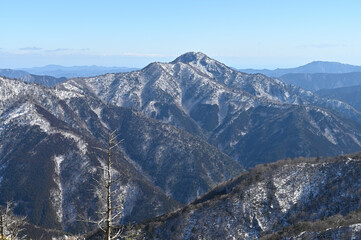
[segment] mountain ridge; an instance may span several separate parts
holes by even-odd
[[[361,112],[361,100],[359,96],[360,96],[361,90],[361,85],[356,85],[352,86],[338,88],[330,89],[322,89],[316,92],[316,94],[321,95],[319,96],[332,99],[336,99],[345,102],[349,104],[359,111]]]
[[[326,89],[332,89],[336,88],[345,87],[356,86],[361,84],[361,72],[351,72],[349,73],[311,73],[313,74],[305,73],[291,73],[280,76],[279,79],[289,84],[293,84],[302,88],[315,92],[319,90]]]
[[[68,78],[81,77],[87,77],[99,75],[108,73],[127,72],[137,70],[137,68],[125,67],[109,67],[93,65],[89,66],[68,66],[56,65],[48,65],[40,67],[24,68],[19,69],[19,70],[28,72],[35,75],[47,75],[59,78],[64,77]]]
[[[32,83],[36,83],[41,84],[45,86],[50,87],[67,80],[67,78],[61,77],[57,78],[52,76],[42,75],[35,75],[21,70],[5,69],[0,69],[0,76],[6,77],[7,78],[18,79],[25,82]]]

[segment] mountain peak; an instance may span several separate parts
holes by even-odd
[[[340,62],[328,61],[321,61],[317,60],[319,61],[313,61],[307,64],[303,65],[304,66],[319,65],[324,65],[343,66],[341,65],[345,66],[347,65],[352,66],[348,64],[338,63]]]
[[[184,54],[175,59],[172,63],[182,62],[183,63],[198,62],[203,59],[205,58],[209,58],[208,56],[201,52],[188,52]]]

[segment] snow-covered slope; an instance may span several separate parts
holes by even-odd
[[[26,214],[30,222],[44,227],[62,229],[69,231],[79,231],[90,228],[79,221],[82,214],[97,219],[98,205],[94,205],[94,201],[102,202],[101,197],[102,192],[100,186],[94,187],[99,176],[99,168],[106,157],[104,153],[97,151],[94,147],[102,147],[101,140],[97,141],[94,137],[88,135],[89,131],[83,129],[84,124],[77,125],[80,121],[73,116],[55,93],[48,89],[14,80],[0,79],[1,88],[1,100],[0,127],[0,203],[13,200],[17,206],[16,210],[18,214]],[[135,215],[154,216],[179,206],[177,202],[171,199],[147,180],[129,163],[120,155],[125,155],[121,151],[117,151],[116,167],[127,173],[123,181],[119,183],[119,189],[123,191],[124,205],[123,219],[129,218],[130,213]],[[138,201],[150,205],[134,208],[133,203]],[[157,209],[149,206],[153,204],[159,206]],[[68,123],[60,119],[68,120]],[[72,125],[78,127],[73,129]]]
[[[124,207],[122,217],[119,221],[137,221],[160,214],[180,206],[179,202],[186,203],[209,190],[218,183],[237,175],[243,170],[239,164],[204,141],[174,127],[146,117],[134,111],[106,104],[99,99],[79,93],[62,89],[51,89],[38,85],[25,83],[20,81],[0,78],[0,204],[12,199],[17,205],[16,213],[28,215],[31,222],[46,227],[78,232],[91,227],[78,220],[83,214],[96,218],[98,209],[102,204],[100,187],[93,188],[101,173],[100,168],[106,158],[105,153],[96,149],[104,146],[108,133],[116,129],[119,133],[119,140],[125,140],[114,153],[115,171],[126,173],[118,186],[118,194],[124,198]]]
[[[308,224],[310,231],[323,228],[312,228],[312,222],[334,216],[334,218],[329,220],[329,231],[335,234],[344,232],[358,237],[360,233],[359,225],[361,220],[357,218],[357,213],[360,209],[361,191],[360,193],[361,181],[360,171],[361,165],[361,154],[354,154],[333,159],[303,159],[284,161],[266,165],[260,165],[246,173],[233,180],[221,185],[198,199],[193,203],[177,211],[136,226],[138,239],[257,239],[262,236],[284,230],[283,235],[287,235],[285,228],[294,225],[300,227],[299,223]],[[355,216],[348,229],[338,229],[337,227],[347,223],[342,223],[339,216],[349,214]],[[312,236],[312,233],[304,233],[304,236]],[[276,237],[264,239],[281,239]],[[135,233],[132,229],[129,234]]]

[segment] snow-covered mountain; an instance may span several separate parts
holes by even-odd
[[[305,90],[259,74],[254,75],[238,72],[213,59],[201,53],[190,52],[179,57],[170,63],[153,63],[141,70],[128,73],[110,74],[89,78],[71,79],[55,88],[98,97],[110,104],[131,108],[148,116],[183,129],[208,141],[246,166],[252,166],[260,162],[274,161],[281,158],[301,156],[334,155],[361,150],[360,126],[361,120],[361,113],[346,103],[336,100],[325,99]],[[261,144],[252,144],[257,140]],[[356,122],[344,119],[348,118]]]
[[[242,171],[242,167],[232,159],[204,141],[170,125],[153,120],[131,110],[106,104],[97,98],[93,98],[82,94],[56,89],[50,89],[40,85],[30,84],[15,80],[0,78],[0,204],[12,199],[16,204],[16,213],[28,215],[30,222],[44,227],[62,229],[73,232],[78,232],[91,227],[79,220],[81,215],[97,218],[97,211],[103,206],[100,187],[93,188],[101,174],[100,168],[106,158],[105,153],[97,149],[105,147],[105,141],[109,133],[116,129],[119,133],[119,140],[125,140],[114,153],[114,171],[125,174],[118,186],[117,194],[125,200],[120,221],[137,221],[161,214],[180,206],[179,202],[184,203],[190,202],[199,195],[206,192],[219,183],[235,176]]]
[[[201,213],[196,220],[201,219],[208,213],[210,218],[215,218],[219,199],[237,208],[223,208],[240,214],[236,219],[246,224],[237,235],[260,236],[269,225],[266,214],[261,220],[262,206],[254,210],[253,200],[260,196],[257,189],[268,194],[276,188],[276,193],[267,203],[278,204],[277,218],[293,219],[287,215],[301,197],[282,195],[285,191],[297,193],[297,186],[310,185],[314,192],[326,186],[327,175],[337,176],[337,168],[342,174],[355,175],[348,167],[358,168],[358,163],[352,155],[350,162],[326,161],[322,163],[303,163],[299,161],[282,167],[278,176],[273,167],[280,169],[277,164],[264,167],[258,174],[252,175],[257,169],[236,177],[244,171],[242,166],[251,167],[257,164],[301,156],[320,156],[337,155],[361,150],[361,114],[351,106],[341,101],[322,98],[310,92],[265,76],[240,73],[201,53],[191,53],[182,55],[170,63],[152,63],[143,69],[128,73],[107,74],[95,77],[70,79],[51,88],[40,85],[0,77],[0,205],[11,199],[16,203],[15,213],[27,215],[31,223],[49,228],[76,232],[93,229],[89,224],[79,221],[79,217],[98,218],[97,212],[104,207],[103,192],[96,183],[100,178],[106,155],[100,148],[105,148],[108,134],[116,129],[118,140],[124,140],[114,151],[114,174],[124,174],[116,189],[116,195],[123,199],[120,222],[124,223],[144,220],[176,209],[209,191],[220,183],[235,178],[213,202],[217,205],[204,205],[207,201],[199,199],[192,206],[208,207],[195,212]],[[357,191],[358,183],[357,177],[345,193],[337,187],[336,194],[347,197],[333,201],[335,205],[340,204],[340,212],[345,213],[353,211],[355,205],[345,201],[359,199]],[[246,184],[242,181],[241,188],[250,194],[249,205],[234,205],[236,197],[228,194],[246,176]],[[184,229],[175,228],[180,237],[189,233],[189,225],[179,220]],[[293,171],[294,185],[282,182]],[[191,214],[193,207],[187,207],[176,214]],[[162,224],[151,229],[159,229],[159,237],[167,227]],[[228,212],[222,221],[233,224]],[[323,209],[316,218],[329,215]],[[245,208],[250,210],[250,215],[242,215]],[[312,195],[316,203],[323,200]],[[274,226],[272,231],[279,231],[284,224],[278,228]],[[208,220],[201,220],[201,224],[209,224]],[[213,198],[211,193],[202,198]],[[225,225],[219,224],[220,228],[228,229]],[[341,178],[351,184],[351,179]]]

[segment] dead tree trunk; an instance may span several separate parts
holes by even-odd
[[[4,227],[5,222],[4,215],[1,214],[0,217],[0,237],[4,238],[5,236],[5,225]]]
[[[106,192],[107,196],[106,197],[107,201],[106,220],[106,238],[107,240],[111,240],[111,225],[112,215],[111,217],[112,210],[111,191],[112,182],[111,165],[111,150],[116,143],[117,143],[115,138],[113,135],[115,134],[110,134],[108,141],[108,153],[107,166],[106,173],[107,171],[106,188]]]
[[[112,150],[119,145],[122,141],[117,141],[117,137],[114,130],[114,132],[110,133],[108,137],[107,149],[97,148],[97,149],[102,151],[107,152],[107,158],[105,166],[101,169],[103,172],[101,179],[101,181],[97,181],[100,187],[104,189],[106,194],[105,199],[105,204],[106,204],[104,212],[101,212],[102,217],[99,221],[95,221],[87,220],[87,222],[93,223],[97,223],[98,227],[104,232],[106,240],[116,239],[122,234],[122,230],[118,230],[115,234],[113,230],[118,225],[113,222],[119,216],[121,212],[117,212],[115,211],[121,209],[122,205],[122,202],[115,203],[111,196],[114,195],[114,187],[122,178],[123,171],[119,176],[113,176],[113,165],[114,161],[112,155]]]

